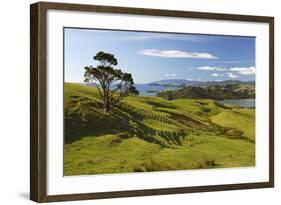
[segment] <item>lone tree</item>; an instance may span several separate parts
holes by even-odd
[[[104,112],[108,112],[111,106],[121,101],[125,97],[132,93],[139,94],[134,85],[133,79],[131,74],[123,72],[119,69],[115,69],[111,66],[116,66],[118,63],[116,58],[112,54],[99,51],[93,58],[100,63],[97,67],[87,66],[85,68],[84,81],[90,83],[94,84],[97,88],[100,96],[103,101],[103,106]]]

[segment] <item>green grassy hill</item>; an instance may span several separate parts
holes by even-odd
[[[212,85],[200,87],[196,86],[183,86],[179,89],[175,90],[168,90],[157,93],[157,96],[162,97],[165,99],[173,100],[174,99],[212,99],[216,100],[231,99],[240,99],[255,98],[255,85],[245,84],[239,83],[241,84],[234,84]]]
[[[65,129],[64,164],[64,175],[74,175],[131,172],[154,171],[188,169],[209,168],[255,166],[255,156],[254,109],[245,109],[233,106],[226,106],[211,100],[182,99],[169,101],[159,97],[128,96],[118,105],[112,107],[109,113],[103,113],[102,103],[95,87],[69,83],[65,83],[64,105]]]

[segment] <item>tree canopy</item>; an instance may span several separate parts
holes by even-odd
[[[95,67],[91,66],[85,66],[84,81],[95,85],[97,88],[100,96],[103,101],[103,108],[105,112],[108,112],[111,106],[116,103],[120,102],[123,98],[127,96],[131,93],[138,94],[138,92],[135,87],[133,79],[131,74],[124,72],[120,69],[116,69],[112,68],[118,64],[117,58],[113,54],[107,53],[100,51],[93,58],[94,60],[99,61],[99,65]]]

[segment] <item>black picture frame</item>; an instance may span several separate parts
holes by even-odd
[[[37,202],[45,202],[94,199],[121,197],[143,196],[152,195],[172,194],[200,192],[245,189],[274,187],[274,17],[226,14],[195,12],[134,8],[75,4],[40,2],[30,5],[30,85],[30,163],[30,199]],[[269,181],[265,182],[220,185],[168,188],[124,191],[93,193],[81,194],[81,193],[65,195],[47,195],[46,189],[47,187],[47,178],[46,141],[47,125],[46,127],[47,105],[47,84],[46,77],[47,73],[46,66],[46,41],[47,37],[46,26],[46,14],[49,9],[56,10],[77,11],[110,13],[144,15],[164,17],[172,17],[191,18],[254,22],[261,22],[269,24],[269,84],[270,82],[269,91],[269,145]]]

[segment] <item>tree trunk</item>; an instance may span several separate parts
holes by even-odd
[[[103,112],[109,112],[109,105],[108,104],[104,104],[103,110],[105,111]]]
[[[110,106],[107,98],[104,99],[103,108],[104,112],[109,112],[109,110]]]

